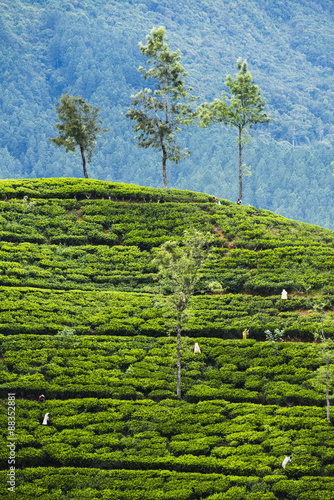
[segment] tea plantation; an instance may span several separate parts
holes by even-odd
[[[325,368],[323,345],[314,341],[316,334],[334,337],[334,232],[283,218],[267,211],[222,200],[220,206],[213,203],[210,195],[185,191],[157,189],[92,180],[68,179],[0,181],[0,299],[1,498],[59,500],[334,500],[334,429],[326,414],[326,401],[323,375]],[[156,293],[157,271],[154,261],[155,249],[169,239],[181,240],[186,229],[210,232],[215,237],[190,306],[182,344],[182,400],[176,397],[176,352],[167,303]],[[283,332],[282,342],[267,339],[266,330]],[[334,378],[331,364],[327,373],[331,394]],[[283,469],[281,465],[285,456],[292,454],[292,462]],[[50,413],[49,425],[42,425],[45,414]],[[281,299],[282,288],[288,291],[288,299]],[[199,343],[201,353],[194,353],[194,343]],[[47,396],[45,402],[37,401],[40,394]],[[247,340],[241,333],[249,328]]]

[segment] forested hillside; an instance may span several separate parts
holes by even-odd
[[[313,340],[332,336],[334,325],[334,231],[290,220],[263,209],[241,206],[222,198],[216,205],[209,195],[189,191],[159,189],[87,179],[0,180],[0,384],[1,403],[0,498],[59,500],[333,500],[334,482],[332,413],[324,387],[332,394],[333,388],[332,354],[332,342],[318,343]],[[182,398],[176,396],[176,343],[168,300],[157,291],[158,268],[155,258],[159,246],[168,240],[183,241],[185,228],[212,234],[207,258],[190,302],[182,333]],[[282,460],[292,453],[292,462],[282,469]],[[281,294],[283,287],[289,293],[285,300]],[[42,393],[47,398],[43,403],[37,399]]]
[[[56,177],[82,177],[80,159],[55,147],[47,139],[55,136],[55,107],[61,94],[80,95],[91,104],[99,106],[102,121],[109,130],[101,139],[88,171],[92,178],[158,187],[162,185],[159,154],[149,149],[143,150],[136,145],[130,121],[124,116],[131,103],[130,96],[147,84],[136,68],[145,63],[137,46],[154,26],[165,25],[171,50],[181,49],[182,63],[188,72],[188,82],[201,103],[220,96],[227,75],[236,73],[235,65],[237,58],[247,59],[249,69],[267,101],[267,112],[274,120],[253,130],[251,142],[245,147],[245,163],[252,168],[252,176],[245,178],[244,204],[268,209],[293,219],[306,221],[330,228],[334,228],[333,183],[331,163],[333,159],[333,68],[334,54],[332,41],[334,26],[333,4],[330,0],[277,2],[273,0],[186,1],[181,3],[174,0],[113,1],[101,0],[5,0],[0,4],[1,112],[0,152],[1,156],[0,178]],[[182,143],[192,151],[192,155],[178,164],[169,166],[170,187],[200,191],[235,201],[237,196],[237,151],[235,131],[219,125],[204,129],[190,126],[182,136]]]

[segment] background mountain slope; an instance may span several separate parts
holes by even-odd
[[[271,210],[294,219],[315,223],[329,228],[334,228],[333,181],[330,163],[333,159],[333,68],[334,54],[332,40],[334,25],[333,3],[327,0],[312,3],[301,0],[279,2],[271,0],[227,1],[223,3],[216,0],[177,2],[173,0],[113,1],[71,0],[61,1],[14,0],[1,2],[0,46],[1,56],[1,123],[0,142],[2,178],[81,176],[80,160],[54,147],[46,139],[56,134],[54,106],[63,92],[81,96],[91,103],[100,106],[102,119],[110,131],[101,138],[89,172],[93,178],[155,186],[161,186],[160,159],[156,152],[141,149],[134,143],[131,123],[124,115],[131,101],[129,96],[143,86],[144,82],[136,68],[143,63],[138,47],[153,26],[162,25],[166,27],[171,49],[181,49],[183,63],[189,74],[188,81],[203,101],[219,97],[227,74],[235,74],[235,63],[238,57],[247,59],[250,71],[267,99],[268,113],[276,120],[253,131],[251,143],[246,147],[245,162],[252,167],[253,175],[245,180],[244,203]],[[169,170],[170,186],[210,193],[235,201],[237,191],[235,131],[216,126],[206,130],[192,128],[185,131],[182,141],[193,153],[191,157]]]

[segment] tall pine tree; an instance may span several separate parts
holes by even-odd
[[[152,85],[153,89],[145,88],[132,97],[133,109],[129,108],[126,116],[135,121],[134,129],[137,134],[138,146],[145,148],[152,147],[161,151],[162,155],[162,175],[164,188],[168,188],[167,173],[167,160],[178,163],[181,158],[188,155],[189,151],[183,150],[175,140],[175,136],[184,124],[189,125],[193,120],[194,114],[191,108],[191,103],[193,99],[190,95],[191,88],[185,85],[184,79],[187,74],[180,62],[181,57],[179,51],[171,52],[166,42],[165,27],[153,28],[147,38],[147,45],[140,44],[141,53],[148,58],[147,62],[150,66],[148,70],[139,66],[139,70],[147,80],[153,80]]]

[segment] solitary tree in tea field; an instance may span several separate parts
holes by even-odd
[[[189,230],[184,232],[183,241],[168,241],[156,250],[156,256],[153,262],[158,266],[159,291],[165,294],[171,318],[171,330],[176,333],[177,395],[181,399],[181,349],[182,333],[187,317],[187,310],[191,296],[195,293],[197,284],[201,276],[201,268],[208,256],[211,242],[213,238],[209,233],[205,234],[195,230]]]
[[[145,88],[132,97],[132,106],[125,115],[135,122],[134,129],[137,134],[136,138],[140,147],[146,148],[150,147],[160,150],[162,155],[162,175],[164,188],[168,188],[167,173],[167,160],[178,163],[181,158],[188,155],[189,151],[181,149],[174,136],[181,130],[181,125],[188,125],[193,121],[194,115],[190,105],[193,100],[189,93],[192,89],[185,85],[184,79],[187,74],[180,62],[181,57],[179,51],[171,52],[166,42],[165,27],[153,28],[147,38],[147,45],[140,44],[140,52],[147,57],[148,69],[138,68],[146,80],[152,80],[152,88]]]
[[[74,97],[64,93],[59,100],[59,105],[56,110],[60,122],[55,124],[59,133],[58,137],[49,139],[52,142],[57,146],[65,146],[66,152],[70,151],[74,152],[77,146],[81,154],[84,177],[88,178],[86,163],[91,161],[93,151],[96,146],[96,141],[101,132],[108,130],[101,127],[102,121],[98,119],[99,108],[86,103],[82,97]]]
[[[334,340],[325,336],[323,325],[323,322],[325,318],[325,309],[331,306],[329,301],[325,300],[325,301],[315,303],[313,308],[320,316],[320,322],[321,328],[320,332],[314,334],[315,340],[321,343],[315,347],[320,350],[320,355],[321,365],[316,372],[316,375],[312,381],[316,388],[324,390],[326,402],[326,417],[329,422],[331,422],[331,403],[334,381]]]

